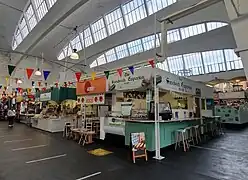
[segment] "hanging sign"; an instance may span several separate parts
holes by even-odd
[[[40,94],[40,101],[47,101],[51,100],[51,92],[47,93]]]
[[[144,132],[140,132],[138,133],[131,133],[132,153],[133,151],[133,161],[135,164],[135,159],[137,158],[144,157],[147,162],[148,157],[147,159],[147,155],[146,146],[145,138],[145,134]]]
[[[96,78],[93,80],[87,80],[83,82],[77,82],[76,93],[78,95],[82,95],[97,94],[106,92],[106,78],[104,77],[100,77],[102,78]]]
[[[88,105],[91,104],[95,104],[99,105],[101,104],[105,104],[105,95],[103,94],[98,94],[94,95],[90,95],[77,97],[79,98],[77,100],[79,104],[84,104]]]

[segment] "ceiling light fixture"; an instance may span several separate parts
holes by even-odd
[[[38,68],[35,73],[36,76],[41,76],[41,72],[39,68]]]
[[[23,83],[21,79],[18,79],[17,83],[20,84],[22,84]]]
[[[73,49],[73,52],[70,56],[70,58],[74,60],[78,60],[79,58],[79,56],[77,52],[77,49]]]

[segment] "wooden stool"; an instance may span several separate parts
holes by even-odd
[[[196,140],[197,145],[200,141],[201,142],[200,132],[200,128],[199,127],[201,126],[197,125],[195,126],[193,126],[194,135],[196,139]],[[199,140],[199,141],[198,142],[198,140]]]
[[[181,142],[183,143],[184,151],[186,152],[189,148],[189,146],[187,138],[187,134],[186,129],[180,129],[176,131],[176,138],[175,151],[177,148],[177,144],[180,148],[180,144]]]

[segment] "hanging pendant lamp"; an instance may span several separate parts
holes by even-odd
[[[70,58],[74,60],[78,60],[79,58],[79,56],[77,52],[77,49],[73,49],[73,52],[70,56]]]

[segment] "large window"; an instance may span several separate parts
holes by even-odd
[[[175,56],[169,57],[167,58],[169,66],[171,72],[175,74],[180,74],[178,73],[184,69],[184,68],[182,55],[178,55],[180,56]]]
[[[26,22],[24,18],[22,18],[20,24],[20,28],[23,38],[25,38],[29,33],[29,32]]]
[[[77,49],[77,51],[83,50],[82,49],[82,45],[81,44],[80,37],[78,36],[76,36],[71,42],[72,49]]]
[[[66,46],[63,50],[65,55],[70,56],[72,53],[72,49],[70,45],[70,44]]]
[[[104,23],[103,18],[100,19],[91,25],[92,29],[92,31],[95,42],[97,42],[107,37],[106,29]]]
[[[20,32],[19,27],[16,31],[16,34],[15,34],[17,45],[18,45],[22,42],[23,38],[22,40],[21,30]]]
[[[58,60],[61,60],[65,58],[65,56],[63,51],[61,51],[58,57],[57,56]]]
[[[45,0],[34,0],[35,10],[36,8],[39,20],[41,20],[45,15],[48,11],[48,8],[47,8]]]
[[[128,45],[125,44],[115,47],[116,52],[117,56],[118,60],[119,59],[129,56],[128,49],[127,50],[127,46]]]
[[[236,55],[233,49],[226,49],[225,51],[224,49],[225,58],[227,65],[227,70],[231,70],[244,68],[243,67],[243,66],[241,58]]]
[[[50,9],[54,4],[55,4],[57,0],[48,0],[48,5]]]
[[[154,35],[150,35],[152,36],[149,36],[142,38],[143,48],[144,46],[144,51],[146,51],[154,48],[154,38],[155,36]],[[160,46],[159,39],[159,35],[156,35],[156,43],[156,47],[159,47]]]
[[[208,31],[210,31],[215,29],[220,28],[229,24],[221,22],[208,22],[207,24],[206,22],[207,30]]]
[[[143,46],[142,48],[141,40],[139,39],[134,41],[128,43],[128,45],[127,43],[130,55],[133,55],[139,53],[139,52],[143,52]]]
[[[90,69],[91,68],[98,66],[97,64],[97,60],[93,61],[94,62],[90,65]]]
[[[112,50],[107,51],[105,54],[107,61],[107,62],[111,62],[117,60],[117,55],[116,57],[115,49],[110,49]]]
[[[193,36],[206,32],[205,24],[199,24],[195,25],[183,28],[180,29],[182,37],[182,39],[183,39]]]
[[[168,71],[169,71],[167,63],[167,61],[165,61],[161,63],[157,63],[157,67],[163,70]]]
[[[192,54],[187,54],[183,55],[183,59],[185,64],[185,75],[187,76],[191,75],[195,75],[204,74],[203,66],[202,62],[201,53],[190,53]]]
[[[122,6],[124,16],[126,23],[127,26],[129,26],[137,22],[146,17],[147,17],[146,11],[145,9],[145,5],[143,0],[133,0],[127,3]]]
[[[90,29],[88,26],[82,33],[80,33],[83,43],[83,47],[87,47],[93,44],[93,41]]]
[[[31,31],[34,27],[35,27],[37,23],[37,19],[36,19],[32,5],[30,4],[27,9],[26,14],[25,12],[29,25]]]
[[[119,8],[111,12],[105,16],[107,29],[108,29],[109,35],[113,34],[121,30],[122,29],[126,28],[125,27],[121,11],[121,9]]]
[[[179,29],[174,29],[176,30],[169,30],[167,33],[167,42],[170,43],[175,42],[181,40]]]
[[[223,50],[214,50],[216,51],[211,51],[203,52],[202,54],[203,60],[204,66],[205,64],[205,69],[206,73],[212,73],[217,72],[224,71],[226,70],[225,66],[224,55]]]
[[[150,15],[170,5],[176,2],[178,0],[146,0],[148,10],[148,14]]]
[[[104,54],[100,56],[97,58],[97,61],[98,65],[102,65],[106,63],[106,59]]]

